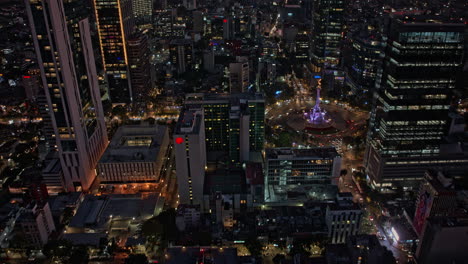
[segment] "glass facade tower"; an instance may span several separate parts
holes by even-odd
[[[370,127],[365,162],[369,177],[376,182],[382,182],[387,158],[405,158],[431,156],[438,155],[442,138],[446,135],[449,109],[453,90],[463,66],[463,41],[464,24],[458,24],[446,23],[423,17],[402,17],[396,16],[391,18],[388,30],[388,40],[380,78],[377,79],[373,110],[371,114]]]

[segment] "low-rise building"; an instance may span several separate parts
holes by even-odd
[[[337,196],[336,202],[327,206],[326,216],[326,220],[328,228],[328,235],[331,240],[331,244],[338,244],[345,243],[347,238],[352,235],[356,235],[359,229],[362,216],[362,211],[357,204],[353,203],[352,199],[352,195],[349,193],[339,193]]]
[[[200,205],[185,205],[183,204],[178,206],[177,211],[176,220],[176,224],[177,228],[181,231],[183,231],[186,229],[195,228],[199,226],[200,222]]]
[[[117,131],[98,164],[97,169],[101,183],[141,183],[158,182],[163,173],[167,170],[168,162],[167,162],[170,155],[169,140],[169,134],[166,126],[156,125],[131,125],[120,127]]]
[[[323,148],[298,149],[294,148],[274,148],[266,150],[265,183],[265,202],[280,202],[291,201],[291,194],[301,192],[305,195],[304,199],[332,199],[336,193],[330,191],[333,179],[339,177],[341,166],[341,158],[335,148],[331,147]]]
[[[55,231],[55,227],[49,205],[46,201],[46,203],[33,203],[29,204],[21,214],[17,221],[18,229],[26,238],[25,240],[33,247],[38,248],[42,248],[47,242],[51,233]]]

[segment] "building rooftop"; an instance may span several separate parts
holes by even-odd
[[[197,134],[200,132],[200,128],[202,123],[203,117],[201,110],[185,109],[181,111],[181,112],[175,128],[174,134]]]
[[[64,194],[60,194],[56,196],[50,196],[48,200],[50,208],[52,212],[57,211],[62,211],[67,207],[73,207],[78,204],[81,197],[82,197],[82,193],[80,192],[69,192],[71,193]]]
[[[91,246],[98,247],[100,244],[103,238],[106,238],[106,235],[101,233],[72,233],[70,234],[65,234],[63,235],[63,239],[68,241],[72,243],[74,246],[81,245]]]
[[[58,173],[62,170],[60,161],[58,158],[54,158],[47,162],[47,164],[43,170],[42,173],[50,173],[54,174]]]
[[[159,152],[162,142],[168,131],[166,126],[158,125],[129,125],[127,126],[123,126],[119,128],[113,138],[99,162],[102,163],[127,162],[148,162],[155,161]]]
[[[143,194],[133,194],[127,195],[123,194],[119,194],[104,196],[100,196],[86,195],[83,201],[71,221],[69,225],[71,227],[83,228],[84,227],[99,227],[104,225],[109,219],[122,219],[146,217],[153,215],[155,210],[159,194],[152,193],[152,194],[143,196]]]
[[[339,155],[334,147],[325,147],[321,148],[298,149],[294,148],[274,148],[266,149],[266,157],[269,159],[312,159],[310,158],[319,159],[331,159],[337,157]]]

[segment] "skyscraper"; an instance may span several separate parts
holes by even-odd
[[[365,156],[365,162],[367,173],[371,180],[375,183],[390,187],[399,181],[403,183],[407,180],[401,175],[390,175],[391,166],[411,166],[401,164],[419,164],[421,160],[427,159],[427,163],[420,165],[429,167],[433,163],[438,161],[430,158],[439,155],[442,138],[447,132],[447,124],[452,92],[456,86],[457,78],[461,72],[463,65],[463,34],[465,25],[441,21],[434,17],[395,15],[391,17],[387,32],[388,40],[381,76],[377,81],[368,137],[368,145]]]
[[[87,192],[96,177],[94,169],[99,158],[107,145],[107,137],[96,69],[96,64],[90,31],[89,17],[91,8],[83,1],[77,0],[64,1],[60,0],[30,0],[25,2],[39,67],[41,71],[42,83],[45,93],[47,117],[53,128],[51,138],[55,138],[61,166],[63,173],[65,189],[71,191],[81,189]]]
[[[131,85],[135,102],[143,102],[151,88],[151,77],[150,52],[148,42],[148,38],[146,34],[137,33],[130,36],[127,43],[129,66]]]
[[[340,49],[342,34],[344,11],[344,0],[314,0],[313,4],[312,25],[312,62],[316,72],[320,72],[323,69],[335,68],[340,62]]]
[[[132,9],[132,0],[116,0],[112,1],[102,0],[94,0],[94,6],[96,14],[101,52],[102,53],[103,63],[107,78],[109,89],[109,95],[112,103],[130,103],[133,99],[133,97],[129,75],[126,37],[133,33],[134,29],[134,23]]]

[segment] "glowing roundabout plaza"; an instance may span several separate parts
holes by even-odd
[[[352,117],[349,112],[336,105],[326,104],[322,104],[320,96],[320,87],[317,87],[317,95],[314,106],[309,109],[304,109],[301,111],[295,111],[289,114],[289,118],[286,123],[291,128],[294,130],[303,132],[312,135],[326,135],[335,134],[347,129]]]

